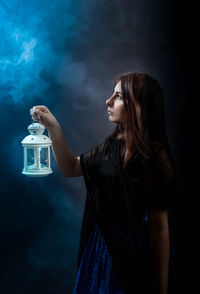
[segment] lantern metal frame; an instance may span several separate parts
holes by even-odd
[[[46,176],[52,173],[50,157],[50,148],[52,144],[52,142],[49,137],[43,134],[45,128],[42,124],[38,123],[34,123],[30,125],[29,125],[28,129],[30,133],[31,134],[27,136],[21,141],[23,148],[24,146],[24,167],[22,173],[22,174],[33,177],[41,177]],[[46,166],[42,166],[41,161],[41,151],[43,148],[47,148],[47,158],[46,160],[47,164]],[[28,150],[31,150],[29,149],[33,149],[34,154],[33,158],[34,160],[34,164],[30,165],[28,165],[27,157],[28,155]]]

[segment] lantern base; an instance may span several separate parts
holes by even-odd
[[[42,171],[43,170],[34,172],[32,171],[24,170],[23,169],[22,174],[32,177],[42,177],[47,176],[52,173],[54,172],[51,170],[50,170],[46,171],[48,170]]]

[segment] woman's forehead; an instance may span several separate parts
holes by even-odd
[[[121,81],[119,81],[116,85],[114,89],[115,92],[120,92],[121,94]]]

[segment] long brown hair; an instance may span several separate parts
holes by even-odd
[[[124,160],[124,168],[129,160],[129,159],[139,154],[144,158],[148,159],[153,155],[152,142],[157,141],[162,142],[163,133],[165,135],[164,113],[162,91],[157,81],[145,73],[138,72],[128,73],[118,76],[114,80],[114,87],[121,80],[121,88],[125,106],[127,113],[127,122],[124,130],[121,124],[117,124],[116,128],[109,138],[116,138],[119,133],[124,133],[125,143],[124,148],[126,152]],[[159,97],[158,101],[156,101],[155,97]]]

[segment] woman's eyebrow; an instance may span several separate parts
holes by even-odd
[[[119,91],[116,91],[117,94],[123,94]]]

